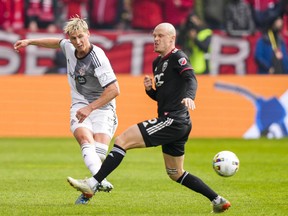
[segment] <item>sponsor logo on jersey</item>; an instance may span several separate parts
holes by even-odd
[[[76,78],[77,82],[81,85],[84,85],[87,81],[85,77],[83,76],[78,75]]]
[[[182,66],[186,65],[187,64],[187,60],[183,57],[184,58],[180,58],[178,61],[178,63]]]
[[[162,73],[159,74],[157,74],[154,76],[154,80],[157,87],[160,87],[164,82],[165,81],[161,80],[161,77],[165,75]]]

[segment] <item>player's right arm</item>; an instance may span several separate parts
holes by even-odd
[[[43,38],[39,39],[25,39],[17,41],[14,45],[14,49],[17,51],[19,51],[19,49],[25,47],[29,45],[33,45],[48,48],[60,48],[60,43],[61,39],[57,38]]]
[[[156,91],[153,89],[152,84],[152,78],[150,76],[146,75],[144,78],[144,84],[145,90],[147,95],[154,100],[156,100]]]

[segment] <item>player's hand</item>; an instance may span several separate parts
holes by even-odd
[[[147,91],[151,90],[152,86],[152,78],[150,76],[146,75],[144,78],[144,82],[145,90]]]
[[[29,40],[27,39],[23,40],[21,40],[17,41],[14,45],[14,49],[18,52],[20,48],[25,47],[29,45]]]
[[[76,117],[79,121],[79,123],[82,123],[90,114],[93,110],[91,106],[87,105],[89,106],[86,106],[80,109],[76,112]]]
[[[190,98],[185,98],[180,102],[183,104],[189,109],[193,110],[196,109],[195,103],[194,100],[193,100]]]

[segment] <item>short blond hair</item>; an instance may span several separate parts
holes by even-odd
[[[74,17],[73,17],[69,19],[69,20],[66,24],[63,29],[65,34],[71,35],[70,34],[76,31],[80,31],[87,32],[89,31],[89,28],[87,22],[83,19],[78,16]]]

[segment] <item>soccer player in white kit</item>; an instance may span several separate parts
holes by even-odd
[[[28,39],[20,40],[15,43],[14,48],[17,52],[21,48],[32,45],[49,48],[61,48],[66,57],[67,63],[67,74],[69,83],[71,90],[70,128],[81,148],[82,156],[85,164],[93,176],[97,173],[101,166],[102,162],[106,157],[109,145],[117,127],[118,123],[116,112],[116,104],[115,99],[120,93],[118,82],[110,63],[107,57],[102,49],[90,43],[89,39],[90,35],[89,29],[86,21],[78,17],[74,17],[69,20],[64,28],[64,33],[68,35],[69,39],[54,38]],[[105,179],[101,183],[101,190],[108,192],[113,189],[113,185]],[[74,204],[87,204],[90,200],[81,194]]]

